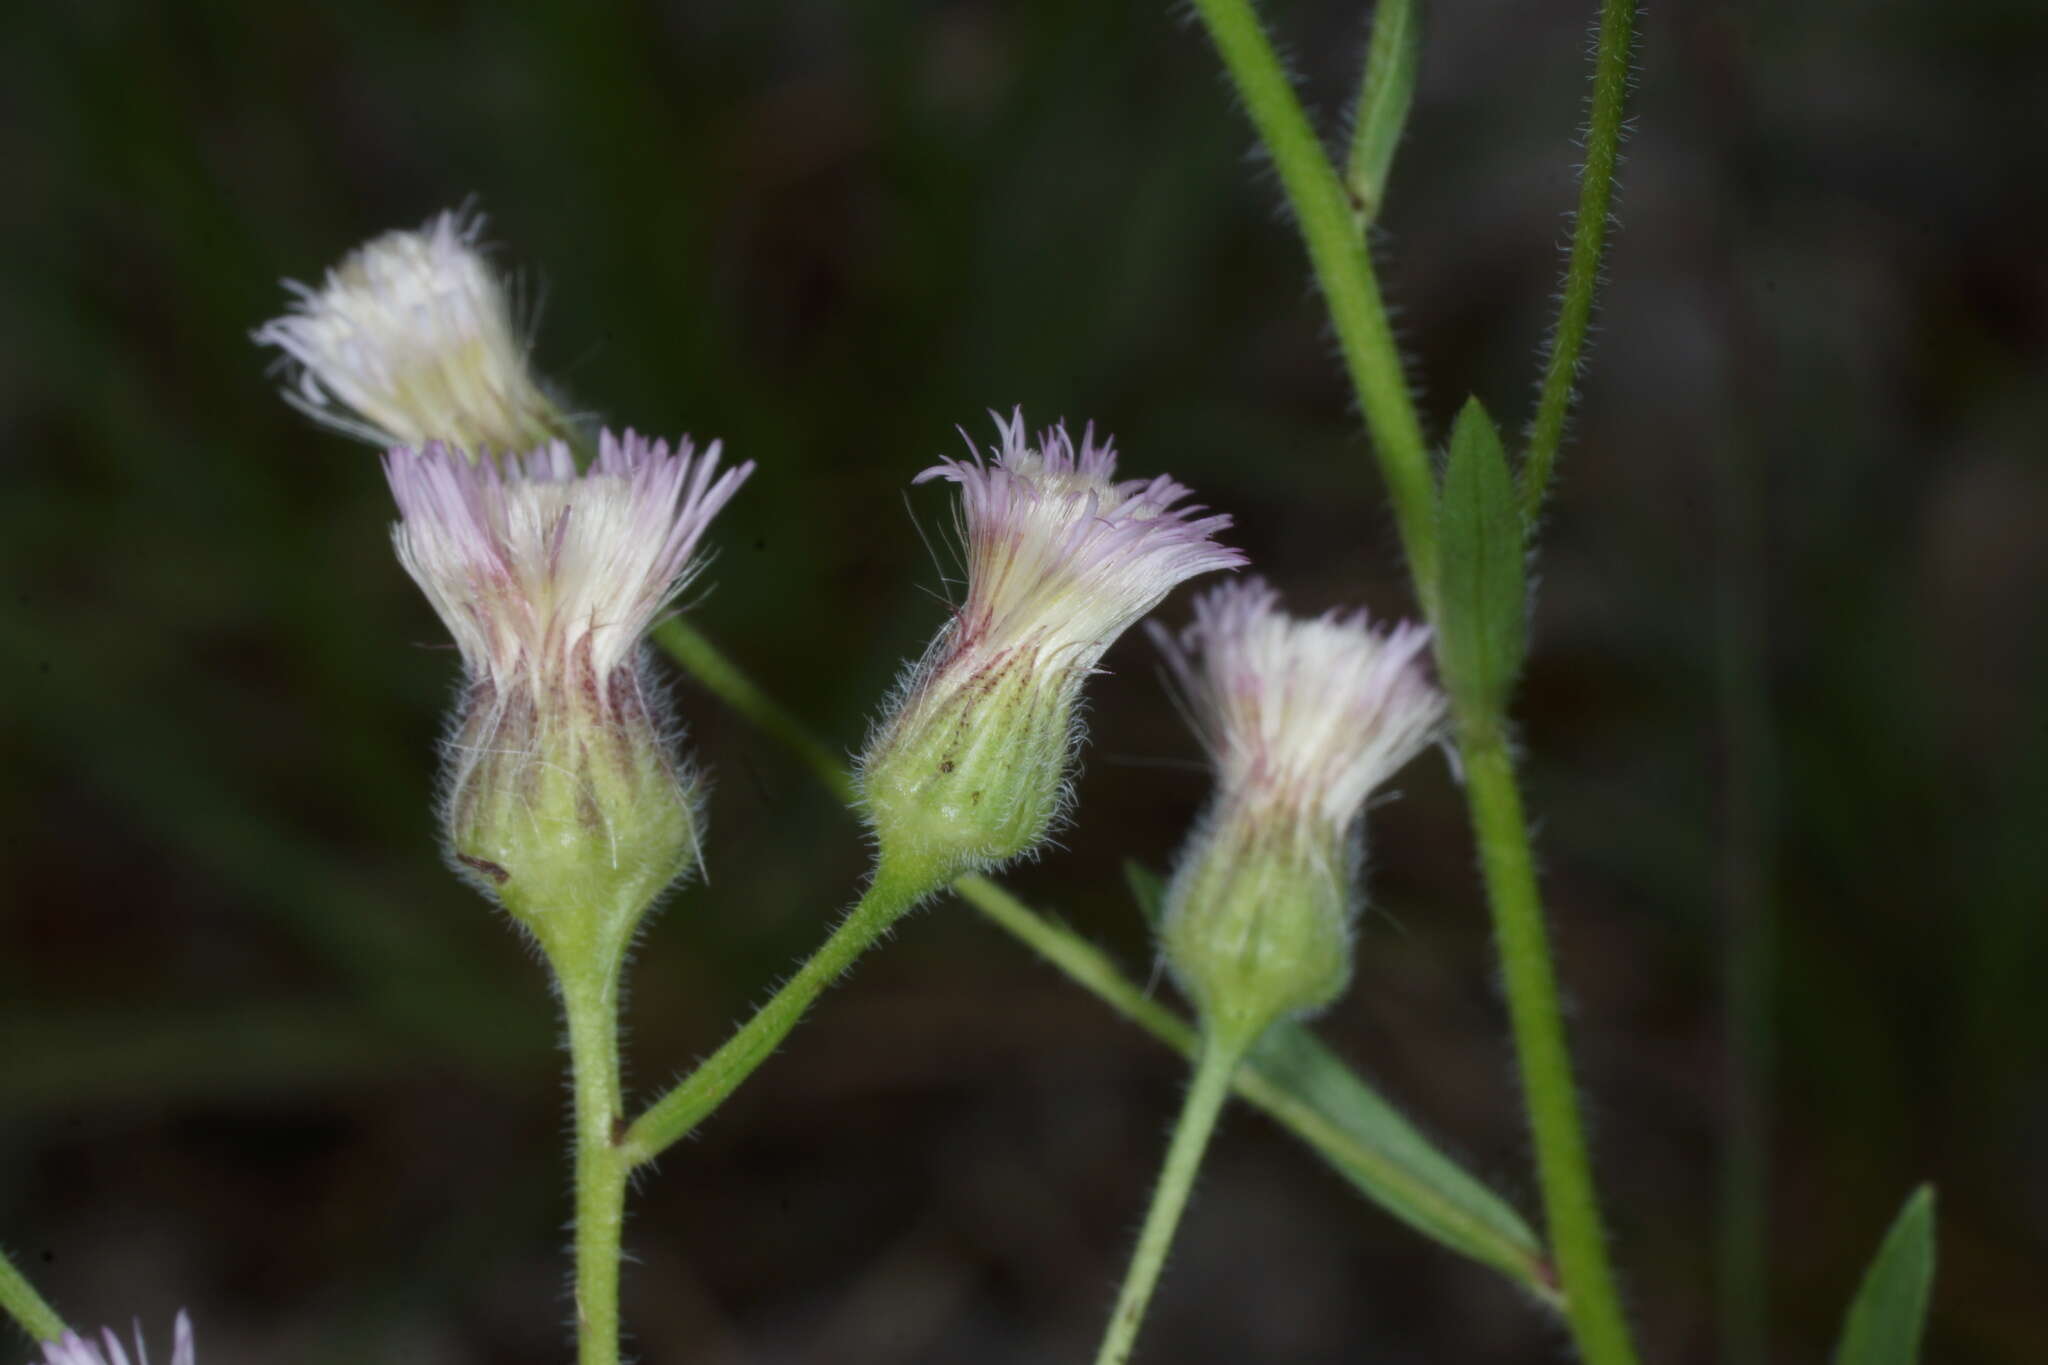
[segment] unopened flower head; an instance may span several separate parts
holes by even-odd
[[[149,1365],[150,1358],[138,1326],[135,1330],[135,1354],[132,1358],[111,1329],[103,1329],[98,1343],[72,1332],[56,1341],[42,1343],[43,1365]],[[173,1347],[169,1365],[194,1365],[195,1355],[192,1329],[188,1316],[180,1311],[175,1323]]]
[[[1251,579],[1212,590],[1196,601],[1194,623],[1177,637],[1153,627],[1217,773],[1214,798],[1175,868],[1161,929],[1166,960],[1211,1023],[1258,1032],[1279,1017],[1321,1009],[1336,998],[1348,979],[1362,848],[1362,815],[1370,795],[1437,735],[1444,702],[1419,665],[1430,632],[1412,623],[1376,632],[1362,612],[1303,619],[1285,615],[1272,588]]]
[[[416,231],[393,231],[366,243],[330,271],[318,289],[287,280],[296,300],[291,311],[256,330],[253,339],[283,352],[294,374],[283,396],[318,421],[378,444],[420,447],[431,441],[447,441],[471,453],[521,451],[562,433],[563,419],[530,372],[526,344],[516,330],[505,289],[476,244],[484,222],[479,215],[444,212]]]
[[[958,483],[968,574],[966,601],[905,679],[893,708],[871,737],[861,767],[862,792],[886,862],[895,860],[928,869],[937,879],[999,864],[1034,850],[1056,822],[1079,730],[1075,711],[1083,683],[1111,644],[1177,585],[1198,574],[1243,564],[1243,555],[1213,539],[1231,520],[1187,504],[1191,491],[1168,477],[1116,481],[1114,449],[1088,431],[1077,448],[1063,427],[1049,429],[1031,446],[1020,413],[997,423],[1002,440],[992,459],[945,460],[917,477]]]
[[[642,635],[695,571],[695,551],[711,519],[753,469],[751,463],[719,472],[717,444],[698,455],[686,440],[677,448],[628,433],[601,435],[596,461],[580,475],[565,443],[554,442],[523,456],[469,458],[446,446],[389,451],[384,465],[403,519],[393,529],[398,556],[444,620],[462,654],[468,678],[449,750],[445,812],[452,855],[469,877],[533,929],[543,942],[592,916],[616,931],[605,940],[619,948],[642,911],[695,861],[694,780],[674,755],[660,698],[643,671]]]

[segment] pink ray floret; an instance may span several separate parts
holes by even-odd
[[[1087,428],[1078,449],[1062,425],[1042,431],[1035,448],[1029,443],[1020,411],[996,420],[1002,443],[988,463],[977,450],[964,460],[946,459],[920,473],[914,482],[944,479],[958,484],[968,563],[968,597],[945,644],[953,651],[1034,643],[1090,670],[1111,643],[1181,583],[1202,573],[1244,565],[1243,552],[1216,542],[1213,536],[1231,525],[1231,518],[1188,503],[1192,491],[1168,476],[1116,481],[1116,450]]]
[[[470,458],[447,445],[392,449],[385,457],[386,473],[402,516],[393,533],[399,557],[447,624],[473,677],[501,684],[523,673],[566,679],[582,660],[602,679],[632,660],[642,635],[700,567],[695,553],[708,524],[755,468],[751,462],[720,470],[718,442],[697,453],[689,442],[650,441],[629,430],[619,437],[603,432],[595,462],[579,475],[567,444],[557,441],[520,456]]]
[[[102,1329],[100,1341],[96,1343],[73,1332],[56,1341],[42,1343],[44,1365],[149,1365],[149,1356],[138,1326],[134,1337],[136,1352],[132,1359],[111,1329]],[[192,1329],[188,1315],[181,1311],[175,1322],[173,1351],[169,1365],[194,1365],[195,1355]]]
[[[1219,799],[1280,805],[1342,829],[1358,817],[1370,795],[1437,735],[1445,711],[1442,696],[1426,677],[1420,660],[1431,636],[1427,626],[1403,622],[1386,631],[1374,630],[1363,610],[1327,613],[1314,619],[1293,618],[1280,609],[1278,594],[1261,579],[1222,584],[1195,600],[1193,622],[1177,637],[1155,626],[1152,630],[1185,694],[1195,725],[1217,769]]]

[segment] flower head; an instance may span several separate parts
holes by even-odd
[[[256,343],[278,348],[295,373],[283,396],[316,420],[376,444],[418,446],[441,440],[471,452],[524,450],[561,432],[563,420],[529,371],[526,342],[517,334],[505,289],[477,246],[482,217],[448,210],[414,231],[387,232],[354,251],[315,288],[287,280],[286,286],[296,297],[292,309],[254,332]]]
[[[44,1358],[43,1365],[149,1365],[149,1355],[137,1326],[134,1338],[136,1353],[132,1359],[110,1329],[103,1329],[97,1344],[71,1331],[57,1341],[42,1343]],[[173,1351],[169,1365],[194,1365],[195,1358],[193,1336],[189,1317],[181,1310],[175,1322]]]
[[[864,799],[885,857],[928,863],[945,878],[1022,856],[1041,842],[1059,816],[1067,770],[1080,733],[1074,710],[1083,684],[1113,641],[1188,577],[1245,563],[1243,555],[1213,539],[1231,520],[1187,504],[1191,491],[1168,477],[1116,481],[1114,447],[1086,432],[1078,449],[1063,427],[1054,426],[1029,445],[1021,414],[997,423],[1002,440],[992,459],[945,460],[917,477],[958,483],[968,574],[966,601],[907,675],[894,707],[870,739],[860,770]]]
[[[1430,633],[1414,623],[1376,632],[1361,612],[1302,619],[1285,615],[1273,590],[1260,580],[1225,585],[1196,599],[1194,623],[1177,637],[1154,628],[1217,773],[1215,796],[1179,861],[1167,894],[1161,937],[1168,961],[1207,1017],[1260,1031],[1275,1018],[1323,1007],[1339,993],[1349,974],[1349,936],[1357,901],[1363,812],[1370,795],[1437,735],[1445,705],[1418,662]]]
[[[659,698],[641,671],[642,635],[696,570],[695,552],[707,525],[754,469],[751,463],[719,472],[717,444],[698,455],[686,440],[676,448],[628,433],[602,435],[596,461],[580,475],[565,444],[555,442],[523,456],[469,458],[445,446],[389,451],[384,466],[402,516],[393,533],[398,555],[456,638],[468,679],[449,755],[446,811],[452,855],[471,878],[546,939],[564,907],[595,902],[605,916],[635,918],[695,857],[693,782],[671,753]]]

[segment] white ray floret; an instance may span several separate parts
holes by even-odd
[[[431,441],[448,441],[473,453],[524,450],[561,431],[561,418],[531,373],[526,342],[516,328],[506,290],[477,245],[484,221],[480,215],[448,210],[415,231],[391,231],[363,245],[328,272],[319,287],[285,281],[295,300],[290,311],[259,328],[252,338],[286,356],[292,379],[282,393],[292,404],[324,424],[380,445],[422,446]]]

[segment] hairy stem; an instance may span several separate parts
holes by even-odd
[[[1467,798],[1478,840],[1508,1001],[1516,1054],[1534,1146],[1549,1241],[1565,1291],[1567,1319],[1580,1354],[1587,1365],[1633,1365],[1637,1359],[1611,1275],[1587,1150],[1578,1113],[1570,1058],[1521,799],[1507,745],[1494,724],[1461,725]]]
[[[1207,1034],[1200,1049],[1189,1090],[1175,1128],[1147,1216],[1096,1359],[1096,1365],[1122,1365],[1130,1359],[1141,1326],[1211,1136],[1231,1088],[1232,1077],[1247,1048],[1249,1039],[1225,1039]]]
[[[1370,258],[1355,225],[1350,200],[1247,0],[1194,0],[1279,174],[1328,308],[1387,486],[1399,535],[1420,601],[1432,616],[1438,578],[1433,479],[1427,445],[1406,380]]]
[[[917,880],[898,877],[884,864],[863,897],[816,953],[717,1051],[634,1121],[619,1146],[627,1168],[644,1164],[690,1132],[749,1077],[796,1026],[812,1002],[900,918],[934,888]]]
[[[4,1254],[0,1251],[0,1307],[33,1339],[40,1342],[58,1340],[67,1333],[66,1324]]]
[[[1512,1239],[1462,1216],[1394,1158],[1360,1140],[1311,1103],[1264,1075],[1255,1061],[1237,1070],[1236,1093],[1280,1123],[1340,1172],[1368,1172],[1379,1186],[1398,1189],[1408,1201],[1430,1209],[1439,1226],[1457,1228],[1456,1244],[1463,1253],[1502,1272],[1554,1309],[1562,1309],[1552,1269],[1532,1236]],[[1194,1027],[1140,983],[1129,978],[1099,946],[1032,909],[989,878],[973,874],[956,880],[951,889],[993,922],[1137,1026],[1192,1060],[1199,1043]],[[851,795],[850,777],[799,723],[748,679],[706,638],[693,632],[694,648],[687,654],[675,651],[673,639],[664,632],[660,641],[715,694],[776,738],[799,735],[804,742],[790,745],[826,786],[844,799]]]
[[[1599,279],[1611,208],[1613,186],[1624,122],[1637,0],[1602,0],[1582,184],[1561,302],[1523,468],[1521,489],[1525,522],[1533,522],[1541,510],[1548,491],[1573,394]]]
[[[616,1142],[623,1114],[617,1034],[618,974],[615,965],[610,971],[561,978],[573,1074],[575,1146],[575,1289],[580,1365],[617,1365],[620,1359],[619,1290],[624,1198],[629,1167]]]

